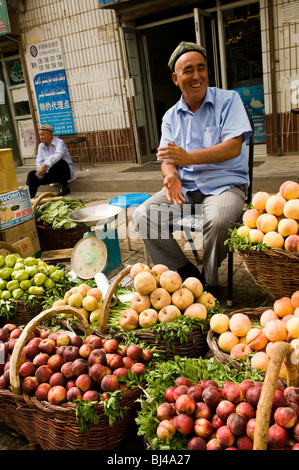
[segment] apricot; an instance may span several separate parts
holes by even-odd
[[[271,320],[268,322],[266,324],[263,331],[269,341],[283,341],[287,339],[287,329],[285,323],[278,319],[279,320]]]
[[[281,318],[283,317],[294,313],[294,308],[292,304],[291,299],[291,298],[286,296],[276,300],[273,305],[273,309],[276,314]]]
[[[276,230],[278,226],[278,220],[276,216],[272,214],[265,213],[261,215],[260,215],[256,222],[256,228],[264,233],[265,233],[273,231],[277,231]]]
[[[291,336],[295,339],[297,339],[299,336],[299,317],[292,316],[294,317],[290,319],[289,319],[286,325],[287,330]]]
[[[283,218],[279,221],[277,231],[284,237],[290,236],[298,233],[299,226],[297,221],[294,219]]]
[[[245,336],[251,328],[251,323],[249,318],[247,315],[240,313],[236,313],[230,318],[229,327],[232,332],[233,333],[237,336],[240,337]]]
[[[249,231],[250,231],[250,227],[247,226],[247,225],[243,225],[237,229],[237,235],[241,236],[242,237],[246,237]]]
[[[251,361],[251,367],[255,368],[262,371],[266,371],[268,367],[270,360],[266,353],[262,351],[259,351],[252,356]]]
[[[248,233],[248,238],[249,242],[262,242],[264,235],[265,234],[261,231],[257,229],[251,229]]]
[[[290,199],[292,200],[288,200],[284,206],[283,211],[284,216],[287,218],[295,219],[299,219],[299,199]]]
[[[231,349],[230,354],[234,358],[246,361],[247,357],[247,355],[252,353],[253,352],[251,348],[247,345],[243,343],[238,343],[240,344],[237,344]]]
[[[299,185],[297,182],[293,181],[290,180],[283,183],[280,187],[279,192],[286,200],[295,199],[299,198]]]
[[[223,352],[230,353],[231,349],[237,344],[239,343],[239,340],[237,336],[230,331],[226,331],[219,335],[218,343],[219,347]]]
[[[265,348],[268,342],[268,339],[265,334],[264,331],[258,328],[251,328],[248,332],[246,336],[246,344],[252,349],[256,351],[257,351],[261,350]]]
[[[244,225],[245,225],[251,228],[256,228],[256,222],[258,218],[261,214],[258,210],[254,209],[247,209],[244,213],[242,218]]]
[[[230,318],[225,314],[221,313],[217,314],[215,314],[211,316],[210,323],[210,328],[215,332],[219,334],[223,333],[229,329]]]
[[[284,247],[287,252],[299,252],[299,235],[289,235],[285,240],[285,242]]]
[[[267,201],[270,196],[270,194],[266,192],[260,191],[259,191],[253,196],[252,201],[252,206],[257,210],[261,211],[265,210],[266,204]]]
[[[279,233],[275,231],[270,231],[264,235],[262,242],[267,246],[271,248],[282,248],[284,247],[284,243],[285,241],[283,236]]]
[[[275,313],[273,309],[266,309],[262,314],[260,318],[260,323],[263,328],[267,322],[274,319],[278,319],[279,318],[277,314]]]
[[[295,309],[299,307],[299,290],[295,290],[291,296],[291,303],[294,308]]]
[[[285,198],[278,194],[276,195],[272,195],[267,199],[266,203],[265,208],[268,214],[273,214],[271,215],[279,216],[283,214],[283,208],[286,202]]]

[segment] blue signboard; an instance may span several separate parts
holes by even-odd
[[[262,85],[259,86],[250,86],[242,88],[237,88],[236,90],[239,94],[246,109],[251,116],[254,124],[254,143],[265,143],[266,141],[265,109],[264,102],[264,89]]]
[[[60,135],[67,134],[71,134],[75,133],[74,125],[66,76],[65,71],[63,69],[37,74],[34,78],[34,83],[38,106],[40,120],[40,124],[49,124],[53,126],[54,130],[54,134]]]
[[[59,135],[74,134],[75,132],[67,81],[65,70],[63,64],[63,60],[60,41],[59,39],[55,39],[39,43],[28,45],[28,52],[31,64],[31,68],[39,114],[40,124],[49,124],[53,126],[55,135]]]

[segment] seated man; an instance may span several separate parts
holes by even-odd
[[[34,198],[40,185],[47,185],[53,183],[60,183],[61,188],[57,196],[65,196],[70,193],[70,189],[68,185],[68,180],[74,177],[76,169],[69,152],[63,140],[53,135],[53,127],[46,124],[44,124],[39,127],[39,135],[41,143],[39,144],[37,157],[36,160],[36,170],[33,170],[28,173],[26,183],[29,187],[30,197]]]
[[[212,293],[217,294],[218,278],[218,268],[227,254],[227,248],[224,242],[229,236],[228,229],[236,224],[243,208],[249,183],[246,141],[251,134],[251,126],[241,99],[236,91],[230,91],[208,86],[208,75],[205,49],[196,44],[183,42],[175,49],[168,64],[172,72],[172,80],[182,93],[180,100],[165,113],[162,122],[162,133],[157,155],[158,160],[162,160],[161,170],[164,177],[164,188],[136,209],[133,215],[133,223],[144,242],[154,264],[161,263],[167,265],[170,269],[177,270],[183,279],[190,276],[198,277]],[[165,237],[166,230],[173,221],[168,219],[171,212],[184,209],[187,204],[191,205],[193,212],[202,214],[203,226],[203,273],[187,259],[170,230],[169,236]]]

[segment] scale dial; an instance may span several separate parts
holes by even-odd
[[[94,236],[89,236],[83,238],[77,243],[73,249],[71,260],[72,268],[78,277],[82,279],[92,279],[98,272],[103,272],[108,262],[108,252],[106,244],[100,239]]]

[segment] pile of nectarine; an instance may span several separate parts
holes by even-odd
[[[273,304],[272,308],[268,308],[260,315],[259,324],[252,325],[248,316],[243,313],[235,313],[231,317],[222,313],[213,315],[210,320],[210,327],[212,331],[218,334],[218,346],[224,352],[231,355],[235,359],[245,360],[250,355],[251,366],[263,371],[267,369],[271,356],[271,349],[274,343],[278,341],[284,341],[288,342],[293,346],[295,355],[299,354],[299,319],[299,291],[295,291],[290,298],[286,296],[276,300]],[[286,368],[283,362],[280,373],[281,377],[286,378]]]
[[[214,296],[208,292],[204,292],[202,283],[196,277],[189,277],[183,282],[181,276],[176,272],[161,264],[157,264],[151,268],[147,265],[142,263],[136,263],[131,268],[130,275],[134,285],[135,293],[130,303],[130,307],[126,309],[120,314],[119,321],[120,326],[126,330],[132,330],[139,327],[144,328],[149,328],[160,322],[170,322],[182,315],[207,320],[208,309],[212,309],[217,305]]]
[[[132,371],[130,380],[137,377],[137,383],[146,372],[146,364],[152,360],[153,354],[150,349],[144,349],[135,343],[127,346],[121,344],[115,339],[103,339],[96,335],[91,334],[84,339],[77,335],[70,335],[62,331],[53,333],[36,328],[22,351],[19,366],[19,370],[22,392],[30,396],[34,396],[41,401],[47,401],[54,405],[59,405],[65,402],[72,402],[77,399],[82,399],[88,401],[100,401],[108,397],[107,393],[120,389],[124,391],[128,390],[124,383]],[[5,359],[0,365],[0,389],[9,390],[10,384],[10,362],[16,342],[23,330],[12,324],[6,324],[0,330],[0,356]]]
[[[239,384],[228,381],[224,382],[221,387],[213,380],[202,380],[193,386],[188,378],[178,376],[173,386],[167,388],[164,395],[165,400],[157,408],[156,415],[159,421],[156,431],[158,437],[161,441],[172,440],[177,433],[186,438],[188,450],[252,450],[256,420],[257,407],[262,389],[264,383],[245,380]],[[299,388],[293,387],[285,387],[281,379],[278,379],[277,385],[272,404],[272,410],[268,434],[268,449],[280,449],[299,450]]]
[[[237,234],[243,237],[247,237],[249,242],[261,242],[272,248],[282,248],[289,252],[299,252],[299,183],[292,181],[285,181],[280,187],[278,193],[273,195],[263,191],[259,191],[252,197],[252,208],[248,209],[243,215],[243,225],[237,229]]]
[[[81,311],[85,317],[91,324],[98,325],[100,322],[102,306],[102,293],[100,289],[96,287],[90,287],[87,283],[82,283],[73,287],[66,292],[63,299],[56,300],[53,304],[52,307],[67,305],[74,307]],[[66,313],[61,315],[61,316],[65,317],[71,315]]]

